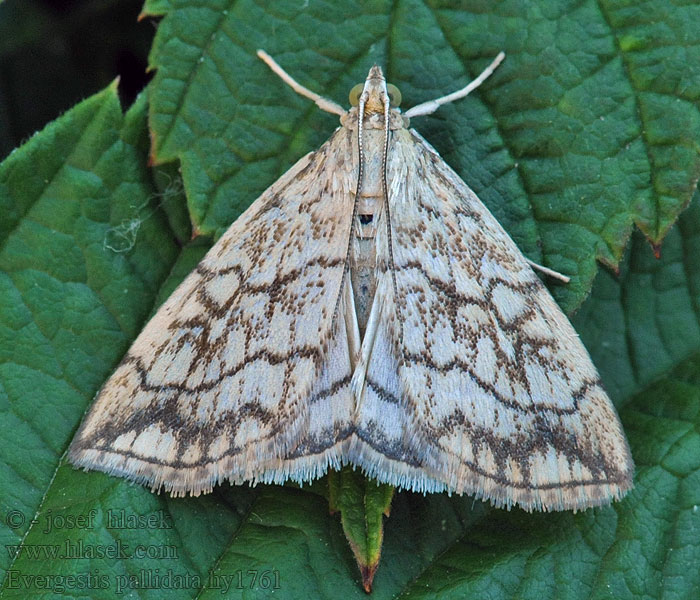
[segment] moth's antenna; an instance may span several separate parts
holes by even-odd
[[[260,48],[257,52],[257,56],[266,63],[271,70],[276,74],[297,93],[315,102],[318,107],[327,112],[343,116],[347,111],[334,102],[319,95],[300,84],[295,80],[268,54]]]
[[[478,77],[471,81],[468,85],[461,89],[448,95],[423,103],[413,107],[404,113],[406,117],[413,118],[411,117],[426,115],[433,113],[442,105],[455,101],[464,97],[484,82],[495,70],[505,57],[505,53],[501,51],[491,63],[491,64],[484,69]]]

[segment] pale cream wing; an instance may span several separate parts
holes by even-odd
[[[351,155],[351,134],[342,127],[317,152],[307,155],[274,184],[230,227],[144,328],[111,378],[105,383],[70,447],[69,459],[76,465],[126,477],[178,494],[207,492],[218,482],[305,480],[321,475],[329,465],[340,465],[342,442],[350,436],[353,403],[349,389],[352,353],[357,353],[359,342],[350,286],[346,284],[346,260],[356,175]]]
[[[518,504],[526,509],[580,509],[619,498],[632,486],[633,463],[617,414],[582,343],[566,318],[509,236],[461,179],[413,129],[393,132],[387,168],[391,239],[378,240],[378,252],[383,252],[372,315],[377,325],[363,341],[362,358],[353,383],[358,391],[364,381],[356,427],[358,436],[351,450],[353,460],[380,480],[420,491],[444,490],[478,495],[500,505]]]

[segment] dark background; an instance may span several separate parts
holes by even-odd
[[[0,3],[0,160],[34,133],[81,100],[102,89],[119,76],[119,92],[123,107],[127,108],[151,77],[146,73],[148,52],[155,32],[155,19],[137,20],[144,0],[6,0]]]

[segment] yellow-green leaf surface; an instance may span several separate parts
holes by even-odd
[[[580,513],[531,514],[493,509],[470,498],[396,492],[388,518],[372,598],[551,598],[696,599],[700,594],[700,475],[700,209],[697,198],[673,225],[693,192],[698,172],[698,95],[700,91],[700,8],[693,3],[551,2],[232,2],[159,0],[145,4],[144,13],[162,15],[150,60],[157,74],[147,94],[123,115],[113,86],[81,103],[12,153],[0,166],[0,533],[0,598],[329,598],[365,598],[359,570],[342,526],[374,552],[378,509],[356,513],[357,501],[347,502],[346,522],[329,513],[327,487],[221,486],[202,498],[172,499],[106,475],[75,470],[62,458],[84,410],[153,311],[193,267],[212,241],[208,236],[189,242],[191,231],[216,235],[291,163],[327,138],[338,122],[292,92],[253,55],[262,46],[303,83],[345,105],[347,93],[376,61],[401,90],[407,107],[460,87],[503,48],[508,57],[491,80],[472,96],[412,123],[471,185],[530,257],[574,277],[570,286],[547,282],[565,310],[581,307],[573,320],[621,414],[637,466],[636,487],[621,503]],[[597,263],[597,259],[619,267],[619,275]],[[657,261],[647,240],[661,244]]]
[[[327,476],[329,491],[329,505],[331,512],[339,511],[344,533],[350,545],[360,570],[363,587],[367,592],[371,591],[374,577],[380,561],[384,530],[384,517],[389,515],[390,508],[395,488],[386,484],[380,484],[363,476],[361,472],[345,466],[340,472],[332,471]]]

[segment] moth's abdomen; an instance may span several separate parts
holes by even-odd
[[[364,160],[359,188],[359,196],[356,200],[355,218],[350,258],[351,276],[355,306],[360,334],[364,335],[376,289],[376,239],[378,223],[384,203],[384,191],[383,187],[384,171],[383,157],[384,133],[383,129],[365,129],[363,133]]]

